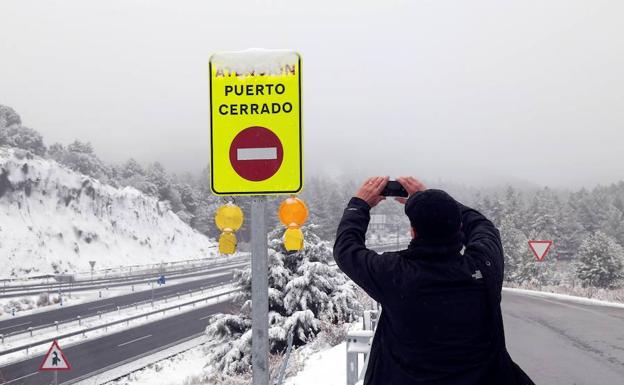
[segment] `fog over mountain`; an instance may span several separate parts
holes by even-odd
[[[183,5],[166,1],[117,1],[98,3],[80,1],[42,2],[4,0],[0,28],[0,103],[14,107],[25,117],[25,124],[41,131],[48,143],[68,143],[77,138],[91,142],[106,162],[120,162],[131,156],[143,162],[158,160],[174,172],[198,170],[209,161],[208,99],[208,57],[215,51],[260,47],[297,49],[303,56],[305,173],[413,174],[427,178],[478,184],[494,181],[515,181],[560,187],[576,187],[616,181],[624,175],[624,164],[621,160],[624,119],[624,49],[622,16],[624,3],[609,1],[554,0],[505,3],[482,0],[472,2],[390,1],[309,2],[295,6],[286,1],[189,2]]]

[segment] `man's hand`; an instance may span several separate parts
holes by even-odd
[[[355,195],[356,197],[366,201],[371,208],[376,206],[379,202],[385,199],[385,197],[380,195],[383,190],[388,182],[389,177],[372,177],[366,180]]]
[[[397,181],[404,187],[408,194],[408,197],[412,195],[417,192],[424,191],[428,188],[421,182],[413,177],[397,177]],[[405,204],[408,198],[397,197],[394,199],[403,204]]]

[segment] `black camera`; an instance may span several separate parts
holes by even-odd
[[[407,197],[408,197],[408,193],[407,192],[404,188],[399,182],[390,180],[392,181],[389,181],[380,195],[384,196]]]

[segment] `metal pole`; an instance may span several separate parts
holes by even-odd
[[[55,369],[54,374],[54,385],[58,385],[58,373]]]
[[[268,356],[269,352],[268,343],[268,272],[267,249],[266,206],[266,198],[262,196],[254,196],[251,203],[251,239],[252,261],[252,365],[253,385],[269,385]]]

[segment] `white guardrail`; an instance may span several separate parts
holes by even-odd
[[[225,264],[245,260],[246,255],[238,255],[234,257],[223,257],[211,259],[192,260],[184,261],[187,266],[173,270],[170,269],[177,263],[166,264],[131,274],[130,272],[126,271],[117,276],[94,277],[93,279],[76,279],[76,274],[63,274],[42,276],[37,279],[42,280],[46,280],[48,282],[33,283],[14,285],[6,282],[18,282],[22,280],[18,279],[0,279],[3,283],[0,286],[0,296],[5,297],[43,293],[69,289],[73,291],[80,288],[89,289],[101,287],[116,286],[134,280],[140,283],[146,280],[150,280],[154,275],[159,275],[166,274],[170,276],[176,276],[218,267],[214,265]]]
[[[347,363],[346,379],[347,385],[351,385],[362,384],[368,363],[372,341],[379,318],[380,312],[379,308],[376,310],[365,310],[363,317],[363,330],[349,331],[346,338],[346,365]],[[363,356],[363,364],[361,370],[359,366],[360,356]]]

